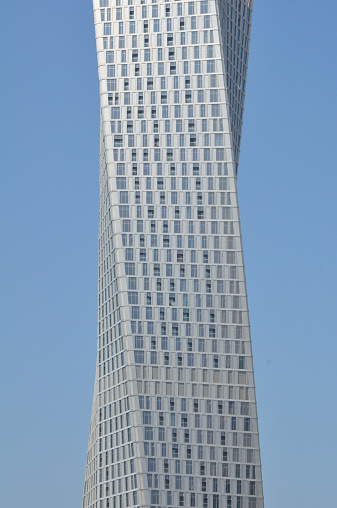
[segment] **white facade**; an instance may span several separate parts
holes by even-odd
[[[83,503],[83,508],[169,507],[228,508],[263,508],[263,499],[257,417],[250,334],[236,184],[249,40],[252,2],[248,0],[204,0],[200,1],[158,0],[94,0],[94,9],[101,105],[98,354]]]

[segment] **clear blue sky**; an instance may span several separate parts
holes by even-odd
[[[0,204],[1,258],[0,352],[1,400],[0,506],[4,508],[75,508],[81,505],[96,356],[99,116],[99,95],[91,0],[45,2],[34,0],[27,2],[1,2],[1,167]],[[303,0],[276,2],[255,0],[251,49],[238,185],[253,343],[266,508],[313,508],[337,505],[337,418],[336,397],[337,373],[336,249],[337,198],[336,145],[337,137],[336,2]]]

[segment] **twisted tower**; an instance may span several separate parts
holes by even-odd
[[[98,316],[97,364],[84,491],[83,508],[156,508],[177,507],[220,508],[263,508],[262,482],[250,333],[236,185],[248,55],[252,2],[248,0],[93,0],[99,76],[101,117]]]

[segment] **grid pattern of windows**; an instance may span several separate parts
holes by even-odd
[[[231,125],[231,129],[234,155],[236,166],[236,174],[238,168],[240,143],[242,126],[248,58],[252,9],[252,2],[248,2],[237,0],[219,0],[219,22],[221,29],[221,40],[224,50],[224,58],[226,70],[226,75],[227,95],[229,103],[229,117]]]
[[[162,0],[94,0],[94,7],[101,99],[98,354],[83,503],[83,508],[170,507],[263,507],[262,483],[250,334],[236,188],[236,177],[241,130],[251,11],[249,0],[200,0],[196,1]]]

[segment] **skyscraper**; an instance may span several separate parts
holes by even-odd
[[[119,508],[134,507],[263,508],[263,499],[257,417],[247,300],[236,186],[249,44],[252,1],[248,0],[94,0],[94,11],[100,91],[101,121],[98,312],[98,351],[83,503],[83,508]]]

